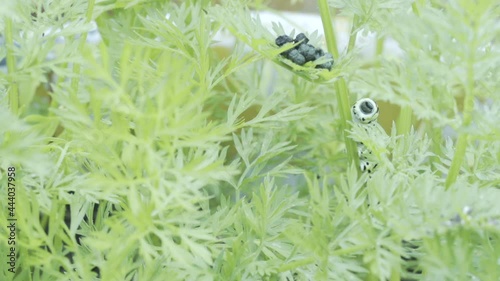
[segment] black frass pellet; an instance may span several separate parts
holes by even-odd
[[[300,33],[293,39],[287,35],[281,35],[276,38],[275,42],[278,47],[281,47],[288,43],[300,43],[292,49],[282,52],[281,55],[286,58],[298,65],[303,65],[307,62],[314,61],[320,58],[324,58],[331,59],[331,61],[315,66],[319,69],[326,69],[331,70],[333,63],[333,57],[330,53],[324,52],[321,48],[317,48],[310,44],[308,44],[309,40],[304,33]]]
[[[323,56],[324,56],[325,53],[324,52],[321,48],[316,48],[315,53],[316,59],[318,59]]]
[[[298,49],[298,50],[305,58],[306,62],[313,61],[316,59],[316,48],[313,46],[309,44],[301,44]]]
[[[275,42],[278,47],[281,47],[288,43],[293,43],[294,41],[290,36],[286,35],[281,35],[276,38]],[[294,49],[291,49],[284,51],[280,54],[283,56],[287,58],[291,50],[293,50]]]
[[[326,53],[323,57],[330,59],[332,59],[331,61],[326,62],[322,64],[317,65],[316,68],[319,68],[331,70],[331,69],[333,65],[333,56],[330,53]]]
[[[296,49],[292,49],[288,54],[288,58],[293,62],[298,65],[304,65],[306,61],[305,57]]]
[[[300,43],[298,42],[302,41],[301,44],[306,44],[310,41],[309,40],[305,35],[304,33],[299,33],[296,37],[294,41],[296,43]]]
[[[281,35],[276,38],[275,42],[278,47],[281,47],[287,43],[295,42],[294,41],[290,36],[286,35]]]

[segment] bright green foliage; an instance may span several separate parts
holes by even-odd
[[[263,7],[262,1],[224,1],[216,5],[206,1],[38,1],[4,1],[0,10],[0,31],[6,44],[0,45],[0,59],[7,59],[8,68],[0,73],[0,198],[7,198],[7,169],[16,167],[16,275],[6,268],[8,200],[0,200],[0,242],[1,280],[500,280],[500,82],[499,5],[495,0],[405,1],[328,1],[331,6],[354,20],[349,48],[341,51],[331,72],[315,69],[313,65],[296,66],[278,56],[285,49],[274,46],[274,38],[284,32],[278,23],[268,30],[248,7]],[[362,96],[402,106],[407,117],[397,121],[416,126],[393,126],[389,133],[377,125],[370,132],[353,123],[345,133],[341,128],[348,124],[335,95],[350,93],[351,102]],[[376,31],[378,44],[387,38],[395,40],[404,53],[400,57],[378,47],[374,59],[359,57],[355,38]],[[378,165],[373,174],[360,173],[346,150],[344,134],[368,147]],[[227,55],[213,40],[218,31],[238,38]],[[102,37],[101,43],[87,43],[94,20]],[[325,41],[309,30],[314,46]],[[326,33],[329,44],[335,43],[335,36]]]

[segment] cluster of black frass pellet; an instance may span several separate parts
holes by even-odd
[[[298,65],[303,65],[307,62],[314,61],[319,58],[324,57],[332,60],[315,66],[319,68],[331,70],[333,63],[333,57],[329,52],[324,52],[321,48],[317,48],[310,44],[308,44],[309,40],[303,33],[299,33],[294,39],[287,35],[281,35],[276,38],[275,42],[278,47],[280,47],[288,43],[300,43],[293,48],[288,50],[281,53],[282,56],[290,60]]]

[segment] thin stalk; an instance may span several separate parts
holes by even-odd
[[[397,130],[398,134],[407,134],[411,131],[413,113],[412,108],[409,106],[403,106],[401,109],[400,113],[397,120]]]
[[[352,255],[358,252],[367,250],[373,248],[373,245],[368,245],[360,244],[362,245],[358,245],[347,248],[345,248],[333,251],[332,254],[332,255],[337,256],[341,256]]]
[[[279,267],[277,271],[280,272],[285,272],[293,269],[311,264],[315,263],[315,259],[309,257],[301,260],[294,261],[283,265]]]
[[[5,34],[7,50],[6,59],[7,65],[7,69],[9,74],[10,86],[9,95],[8,93],[9,99],[9,103],[10,109],[13,114],[17,116],[19,112],[19,96],[18,85],[14,74],[16,70],[15,61],[14,50],[15,46],[14,45],[12,23],[12,19],[6,17],[5,24]]]
[[[354,142],[345,132],[348,127],[348,123],[351,119],[350,108],[349,94],[345,80],[341,78],[336,82],[337,98],[337,103],[338,103],[341,115],[341,128],[346,146],[348,163],[355,161],[357,167],[359,161],[357,158],[356,146]],[[332,20],[330,13],[330,9],[326,0],[318,0],[318,4],[328,50],[337,59],[339,55],[337,45],[336,37],[333,29]],[[353,37],[352,32],[350,37]],[[350,51],[349,47],[347,51]]]
[[[339,54],[337,46],[336,37],[333,29],[332,20],[330,13],[330,9],[326,0],[318,0],[318,4],[321,18],[325,36],[326,41],[328,50],[335,58],[338,58]]]
[[[443,155],[442,147],[443,141],[443,135],[442,128],[433,126],[432,125],[427,123],[429,133],[432,137],[432,150],[434,154],[434,156],[430,157],[430,163],[432,167],[436,168],[436,163],[440,164],[440,156]],[[443,89],[438,88],[437,86],[432,86],[433,96],[437,96],[437,93],[441,92],[445,92],[445,90]]]
[[[403,107],[402,107],[399,115],[397,121],[397,130],[398,134],[407,134],[411,131],[413,113],[412,108],[409,106],[405,106]],[[415,15],[420,16],[420,12],[419,10],[416,2],[412,2],[412,10]]]
[[[347,52],[349,52],[353,50],[354,48],[357,35],[357,29],[359,25],[359,17],[356,15],[354,15],[353,18],[353,23],[352,25],[349,39],[348,44]]]
[[[468,141],[468,133],[462,133],[458,138],[457,144],[455,152],[446,180],[445,184],[446,190],[455,182],[457,178],[462,164],[464,159]],[[468,126],[471,122],[472,116],[472,112],[474,105],[474,95],[472,94],[472,90],[467,90],[464,102],[464,110],[463,114],[464,118],[463,125]],[[473,87],[471,84],[469,87]]]
[[[382,54],[384,50],[384,46],[385,38],[384,36],[379,36],[376,41],[375,52],[375,56],[376,66],[380,66],[381,62],[379,58]],[[391,271],[390,281],[400,281],[401,279],[401,265],[399,264],[394,266],[394,267]],[[394,239],[396,243],[400,243],[401,240],[399,238]],[[390,251],[396,255],[398,254],[396,250],[392,250]],[[398,130],[399,132],[399,127]]]
[[[416,1],[412,3],[412,9],[413,13],[414,13],[418,16],[420,16],[420,12],[418,7]]]
[[[446,180],[445,185],[446,189],[448,189],[456,180],[458,176],[463,159],[466,151],[468,135],[466,134],[461,134],[458,139],[454,157],[451,164]]]
[[[385,39],[384,37],[378,37],[376,41],[376,46],[375,55],[377,59],[380,55],[382,55],[384,49],[384,45]]]
[[[374,66],[376,67],[380,67],[382,61],[381,59],[384,49],[385,36],[381,36],[377,38],[375,48]]]
[[[80,79],[81,65],[77,63],[75,63],[73,68],[73,72],[75,75],[72,79],[71,83],[71,87],[72,91],[75,95],[78,91],[78,83]],[[87,23],[91,21],[92,17],[93,9],[95,4],[95,0],[89,0],[88,3],[88,7],[86,15],[86,21]],[[79,39],[79,43],[78,48],[80,51],[83,49],[86,42],[88,32],[84,32]]]
[[[474,107],[474,56],[475,44],[471,44],[470,52],[467,65],[467,80],[466,84],[464,104],[463,115],[463,128],[471,124],[472,118],[472,114]],[[468,141],[468,133],[463,133],[459,135],[455,152],[445,183],[446,190],[455,182],[457,178],[462,164],[464,159]]]
[[[352,121],[352,117],[350,111],[350,105],[348,88],[344,79],[340,78],[336,83],[337,97],[337,101],[339,105],[341,113],[341,129],[343,133],[347,152],[348,159],[348,163],[352,163],[354,161],[357,167],[359,167],[359,161],[357,153],[357,147],[355,143],[352,139],[348,137],[346,131],[349,127],[348,121]]]

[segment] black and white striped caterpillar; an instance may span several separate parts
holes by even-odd
[[[379,115],[379,108],[377,104],[372,100],[368,98],[362,98],[355,103],[352,107],[352,115],[353,121],[365,127],[365,131],[369,131],[375,124]],[[373,153],[361,142],[357,142],[358,154],[359,159],[360,163],[360,168],[363,172],[372,173],[375,168],[379,164],[371,159],[373,158],[369,156]]]

